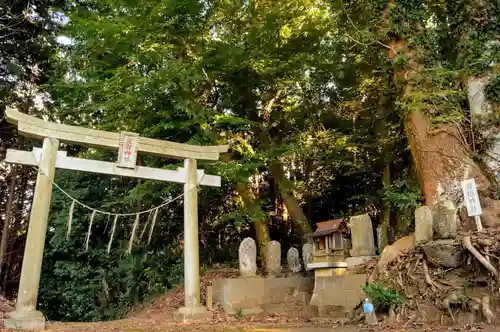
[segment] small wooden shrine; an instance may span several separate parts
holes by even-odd
[[[313,245],[313,263],[328,262],[342,262],[345,258],[344,238],[343,234],[347,231],[347,227],[343,219],[337,219],[333,220],[316,223],[317,227],[315,232],[305,235],[305,237],[312,239]]]

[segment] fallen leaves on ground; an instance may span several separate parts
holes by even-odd
[[[280,326],[299,327],[309,324],[309,320],[303,318],[270,314],[270,315],[247,316],[239,317],[226,315],[223,310],[221,304],[213,303],[213,317],[201,323],[183,323],[175,322],[174,315],[177,309],[183,305],[184,301],[183,285],[179,285],[163,296],[156,298],[141,308],[130,312],[126,319],[116,321],[93,323],[60,323],[50,324],[48,331],[75,332],[86,331],[119,332],[158,331],[207,331],[216,332],[229,330],[234,331],[240,331],[258,326],[263,326],[267,329]],[[201,288],[201,302],[206,303],[206,289],[214,279],[229,278],[237,278],[240,274],[239,269],[212,269],[200,278]]]

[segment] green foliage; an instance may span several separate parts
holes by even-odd
[[[391,309],[396,309],[404,303],[405,299],[403,295],[397,291],[391,289],[381,283],[377,282],[363,286],[362,288],[366,295],[372,302],[377,312],[387,312]]]
[[[485,90],[487,100],[491,103],[495,105],[500,105],[500,75],[497,75],[487,86]]]
[[[179,262],[165,257],[164,253],[154,254],[146,252],[142,254],[135,253],[127,257],[116,258],[108,256],[104,250],[93,250],[89,255],[80,254],[75,259],[57,260],[51,255],[45,255],[44,265],[55,262],[49,278],[45,273],[40,289],[40,306],[47,316],[53,319],[67,321],[94,321],[119,318],[124,316],[129,309],[145,300],[151,295],[160,294],[173,285],[179,282],[182,277],[182,267],[178,269]]]
[[[390,72],[379,75],[388,68],[387,58],[371,53],[345,52],[351,46],[337,38],[338,21],[332,20],[330,4],[315,5],[303,0],[264,2],[255,13],[250,2],[248,7],[233,1],[217,1],[204,3],[175,1],[170,5],[149,3],[133,4],[118,0],[105,3],[89,2],[78,5],[68,13],[71,19],[65,33],[73,38],[75,44],[61,49],[64,55],[53,57],[57,70],[48,86],[55,98],[54,112],[68,123],[80,123],[108,130],[126,129],[138,132],[145,136],[201,144],[233,142],[231,162],[217,164],[216,171],[230,187],[237,182],[246,182],[254,174],[264,174],[272,162],[280,158],[291,171],[293,180],[283,184],[289,190],[309,192],[310,199],[303,197],[315,221],[361,209],[365,205],[380,201],[377,192],[381,185],[377,176],[366,180],[386,159],[390,162],[402,149],[392,149],[401,139],[399,119],[390,105],[390,98],[380,107],[374,106],[392,93]],[[228,211],[217,217],[243,225],[253,219],[263,217],[262,210],[258,209],[259,214],[242,211]],[[344,196],[352,198],[346,208],[330,189],[334,180]],[[264,191],[256,205],[272,207],[276,200]],[[322,204],[328,201],[336,201],[332,209],[323,210]],[[217,193],[221,198],[228,193],[225,189]],[[384,8],[380,3],[374,5],[373,10]],[[364,101],[359,101],[359,94],[368,96]],[[311,176],[311,172],[319,167],[321,171]],[[358,121],[350,120],[358,113]]]
[[[240,308],[237,308],[236,310],[235,317],[238,319],[242,319],[244,317],[243,312],[244,311]]]
[[[109,256],[106,251],[112,221],[105,216],[97,215],[92,230],[92,235],[88,253],[83,249],[90,213],[77,207],[74,214],[72,232],[68,241],[66,237],[69,200],[55,189],[53,200],[50,224],[44,254],[44,262],[39,293],[40,307],[50,319],[69,321],[95,321],[122,317],[131,308],[155,294],[160,294],[182,281],[183,269],[178,250],[159,235],[165,231],[164,215],[160,215],[150,249],[146,246],[145,239],[138,243],[130,256],[125,251],[130,233],[130,225],[133,221],[122,218],[117,227],[113,248]],[[67,172],[60,172],[57,178],[60,184],[71,188],[71,194],[85,200],[88,204],[96,206],[106,206],[105,202],[116,203],[118,197],[107,191],[117,191],[116,179],[107,179],[88,175],[76,176]],[[143,219],[142,228],[146,224]],[[122,196],[123,201],[128,198]],[[182,214],[178,218],[182,220]]]
[[[421,197],[421,193],[418,184],[409,180],[403,180],[393,183],[388,187],[383,190],[382,196],[384,201],[389,203],[393,207],[398,210],[410,211],[420,206]]]
[[[207,264],[235,260],[240,238],[253,235],[252,221],[267,221],[273,238],[279,239],[284,247],[299,241],[289,221],[279,189],[292,193],[311,223],[370,209],[378,212],[384,205],[392,207],[399,224],[408,231],[414,208],[420,204],[421,194],[410,171],[411,155],[407,148],[404,120],[410,111],[422,110],[432,117],[432,124],[464,121],[466,94],[461,83],[469,75],[481,73],[499,58],[497,38],[499,10],[497,2],[403,0],[388,8],[387,1],[354,0],[317,2],[305,0],[219,1],[173,0],[157,1],[96,0],[75,2],[66,12],[70,22],[63,29],[73,44],[53,47],[51,79],[45,86],[51,97],[49,116],[65,123],[112,131],[130,130],[146,137],[203,145],[231,143],[231,154],[223,161],[199,166],[208,173],[222,176],[222,188],[202,188],[199,196],[201,260]],[[121,219],[111,255],[105,251],[109,236],[109,220],[99,215],[92,230],[90,251],[82,250],[89,220],[86,211],[76,210],[70,240],[65,237],[69,201],[55,191],[40,291],[41,306],[50,319],[93,320],[121,317],[132,306],[177,284],[182,273],[182,201],[174,202],[162,210],[150,246],[139,240],[131,256],[124,253],[133,220]],[[181,193],[181,185],[58,172],[57,182],[86,204],[108,210],[126,212],[150,208]],[[401,304],[402,296],[379,285],[369,285],[365,290],[381,309]],[[114,155],[98,150],[69,147],[70,154],[112,162]],[[140,156],[141,165],[172,169],[182,166],[176,161]],[[235,189],[237,184],[251,184],[253,202],[245,208]],[[278,160],[284,167],[285,179],[279,183],[269,168]],[[488,86],[488,97],[494,101],[498,93],[498,78]],[[392,169],[388,179],[381,178],[386,167]],[[394,41],[401,42],[401,49],[393,50]]]
[[[408,63],[408,59],[407,58],[404,54],[400,53],[399,53],[392,61],[394,65],[399,66],[403,66],[407,64]]]

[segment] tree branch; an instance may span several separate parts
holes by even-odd
[[[281,89],[276,92],[276,93],[268,102],[266,106],[264,108],[262,117],[265,123],[267,123],[269,120],[272,109],[276,101],[279,97],[282,91]]]

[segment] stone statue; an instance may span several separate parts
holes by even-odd
[[[312,263],[313,259],[313,248],[312,244],[308,243],[307,243],[302,246],[302,258],[304,266],[305,271],[309,271],[308,267],[307,269],[307,264]]]
[[[270,276],[274,276],[278,275],[281,271],[281,246],[279,242],[273,240],[267,243],[265,249],[265,257],[266,271]]]
[[[289,270],[294,273],[300,272],[302,268],[301,264],[300,259],[299,251],[295,248],[294,249],[293,247],[288,250],[287,255],[287,262]]]
[[[239,266],[240,272],[242,276],[256,276],[257,265],[256,261],[257,255],[256,244],[253,239],[248,237],[244,239],[241,243],[239,247]]]

